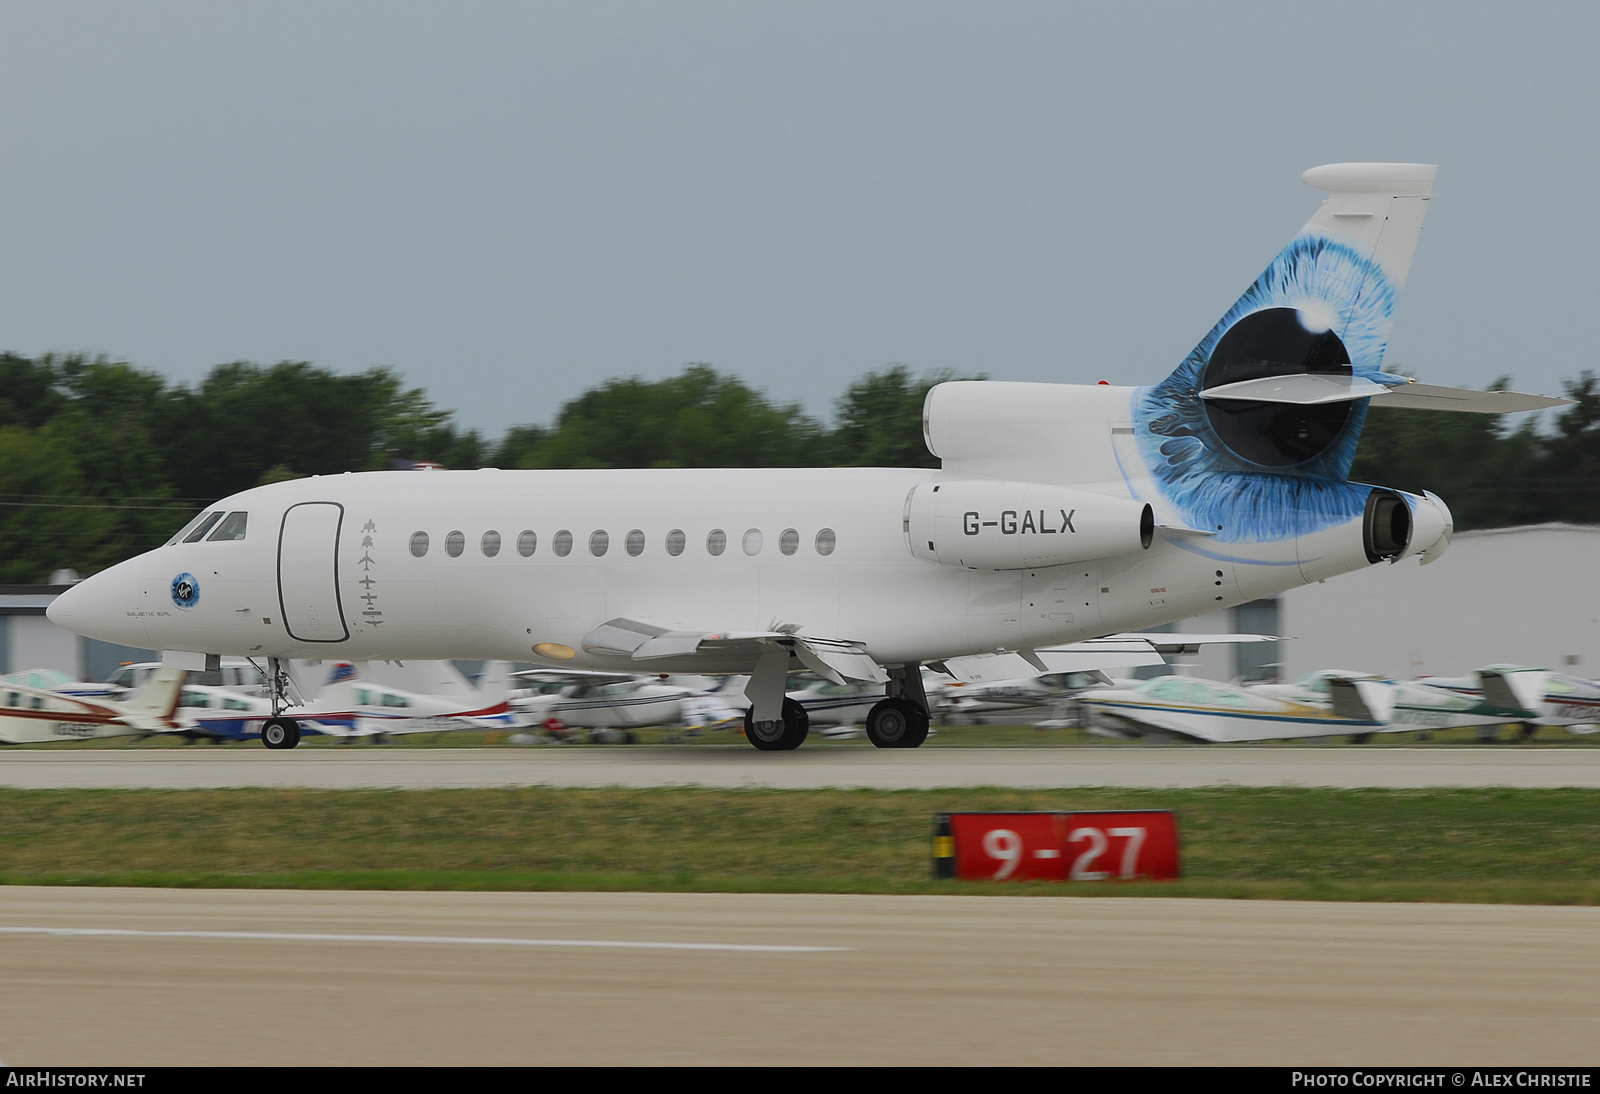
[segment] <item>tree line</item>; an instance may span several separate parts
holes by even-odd
[[[197,509],[227,495],[261,484],[309,475],[385,469],[426,461],[454,468],[896,465],[938,466],[921,440],[921,405],[927,389],[946,375],[917,377],[901,366],[860,377],[836,402],[834,423],[820,423],[796,404],[775,403],[737,379],[700,364],[654,383],[636,378],[608,380],[564,405],[550,426],[516,426],[495,441],[457,425],[453,415],[384,367],[343,376],[304,362],[219,364],[192,388],[105,356],[0,354],[0,583],[40,583],[59,567],[90,573],[163,543]]]
[[[927,389],[950,375],[916,375],[901,365],[863,375],[834,400],[832,422],[817,421],[795,403],[775,403],[737,378],[697,364],[663,380],[609,379],[562,406],[552,424],[515,426],[496,440],[457,425],[453,416],[388,368],[342,376],[304,362],[219,364],[192,388],[105,356],[0,354],[0,583],[38,583],[59,567],[90,573],[164,542],[195,510],[223,496],[264,483],[308,475],[383,469],[428,460],[448,467],[557,468],[741,466],[938,466],[923,444],[920,413]],[[1564,386],[1575,404],[1557,415],[1548,433],[1527,422],[1509,429],[1496,416],[1372,409],[1351,477],[1414,491],[1432,489],[1451,505],[1458,529],[1547,521],[1600,522],[1600,384],[1586,372]]]

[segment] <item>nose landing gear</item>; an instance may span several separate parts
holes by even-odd
[[[294,749],[300,741],[301,733],[297,720],[283,716],[283,710],[288,704],[289,679],[279,658],[269,656],[267,676],[272,715],[262,726],[261,737],[264,747],[273,750]]]

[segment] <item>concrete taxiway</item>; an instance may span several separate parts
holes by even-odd
[[[802,895],[214,891],[14,888],[0,889],[0,1061],[9,1065],[380,1064],[973,1064],[1600,1065],[1600,1018],[1594,981],[1600,968],[1600,908],[1284,903],[1117,898],[905,897]]]
[[[1477,786],[1600,788],[1600,749],[1446,748],[1321,749],[1200,747],[1160,748],[951,748],[908,751],[860,749],[764,753],[733,747],[674,747],[423,749],[304,749],[277,753],[255,748],[221,751],[19,750],[0,752],[0,785],[21,788],[219,788],[223,787],[434,788],[549,785],[570,787],[691,785],[727,787],[919,789],[964,786],[1002,786],[1019,788],[1249,786],[1402,787]]]

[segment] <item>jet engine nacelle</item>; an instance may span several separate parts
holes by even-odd
[[[1041,483],[993,480],[961,480],[920,484],[907,496],[904,526],[914,556],[954,567],[1003,570],[1056,566],[1148,550],[1153,538],[1154,519],[1151,507],[1145,503]]]

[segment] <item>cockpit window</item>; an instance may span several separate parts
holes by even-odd
[[[183,542],[186,537],[210,514],[204,511],[197,514],[167,541],[167,545]]]
[[[209,537],[208,542],[245,540],[248,512],[238,511],[229,514]]]
[[[207,515],[183,541],[185,543],[190,543],[200,541],[225,514],[221,511],[217,511]]]

